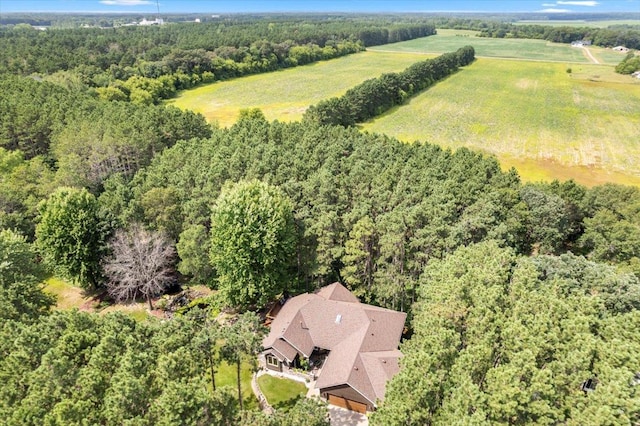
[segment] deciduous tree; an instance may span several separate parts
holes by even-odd
[[[211,227],[211,261],[218,275],[219,288],[227,305],[241,308],[256,304],[264,304],[286,288],[287,280],[291,280],[291,266],[295,256],[295,229],[291,203],[283,192],[278,188],[253,179],[224,188],[212,210]]]
[[[110,295],[119,301],[133,300],[136,296],[141,295],[147,300],[150,309],[153,309],[152,298],[160,294],[175,279],[173,265],[175,253],[174,247],[162,233],[145,230],[142,226],[135,224],[128,230],[118,230],[109,243],[109,247],[111,254],[104,263],[104,271],[108,280],[107,289]]]
[[[104,245],[104,237],[105,233],[98,215],[98,203],[95,197],[86,190],[65,187],[61,187],[51,194],[48,199],[39,206],[40,217],[36,229],[36,242],[45,262],[52,270],[66,278],[72,279],[84,288],[94,288],[98,286],[101,274],[99,261]]]

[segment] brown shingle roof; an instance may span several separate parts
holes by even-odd
[[[347,384],[356,390],[373,403],[384,398],[385,383],[398,371],[398,359],[403,355],[397,350],[407,314],[361,303],[358,299],[339,283],[334,283],[321,289],[314,294],[305,293],[288,300],[274,320],[269,335],[264,339],[263,346],[267,349],[272,348],[290,359],[292,347],[307,358],[315,347],[330,350],[315,386],[320,389]],[[290,351],[285,355],[282,351]]]
[[[360,303],[359,299],[356,297],[347,289],[342,285],[337,282],[323,287],[316,292],[316,294],[328,300],[340,301],[354,303]]]
[[[288,343],[282,339],[277,339],[271,347],[277,351],[276,355],[280,355],[282,356],[277,356],[281,361],[285,361],[292,362],[298,353],[298,351]]]

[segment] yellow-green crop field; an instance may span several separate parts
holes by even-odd
[[[361,126],[364,130],[388,134],[408,142],[420,140],[455,149],[464,146],[497,156],[504,168],[515,167],[524,180],[531,181],[572,178],[588,186],[609,182],[640,186],[640,80],[614,73],[613,67],[625,55],[599,48],[590,48],[592,55],[605,65],[590,64],[580,49],[534,40],[485,39],[475,37],[473,32],[440,30],[437,36],[388,45],[342,58],[276,72],[205,85],[182,93],[168,103],[202,113],[211,122],[228,127],[235,122],[241,109],[260,108],[269,120],[292,121],[299,120],[307,107],[321,100],[340,95],[360,82],[387,72],[399,71],[425,58],[471,44],[481,56],[476,62],[375,120]]]
[[[487,59],[479,59],[474,63],[411,100],[406,104],[362,126],[363,130],[388,134],[405,141],[421,140],[452,148],[467,147],[496,155],[505,168],[515,166],[525,180],[574,179],[587,185],[609,182],[640,185],[640,81],[613,73],[612,67],[600,65],[572,65],[572,74],[566,72],[567,64]]]
[[[209,122],[216,122],[223,127],[227,127],[235,123],[241,109],[260,108],[269,120],[292,121],[300,120],[307,107],[324,99],[341,95],[347,90],[367,79],[376,77],[383,73],[401,71],[410,65],[430,56],[425,55],[364,52],[332,60],[270,73],[251,76],[202,86],[183,92],[176,98],[169,100],[168,103],[183,109],[189,109],[203,114]]]

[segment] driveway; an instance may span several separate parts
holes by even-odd
[[[367,416],[359,413],[342,408],[332,405],[328,405],[330,416],[330,424],[333,426],[368,426],[369,424]]]

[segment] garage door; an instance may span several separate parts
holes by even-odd
[[[366,414],[367,407],[366,404],[351,400],[340,397],[335,395],[329,394],[328,397],[328,402],[331,404],[348,409],[354,411],[364,414]]]

